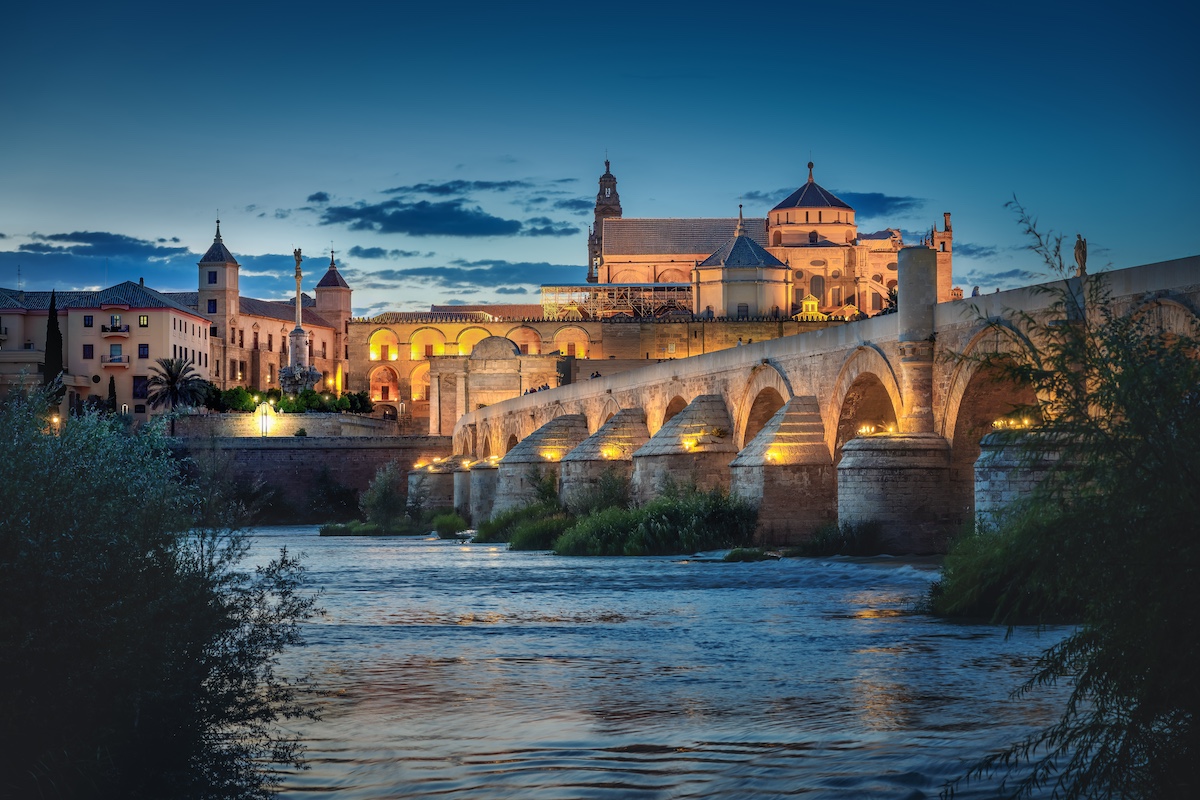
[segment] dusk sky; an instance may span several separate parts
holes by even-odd
[[[1033,282],[1040,265],[1026,249],[1008,202],[1014,195],[1050,229],[1090,241],[1092,269],[1125,267],[1200,253],[1198,132],[1196,12],[1178,4],[954,3],[950,4],[780,3],[705,5],[694,3],[370,3],[301,1],[285,3],[19,3],[7,10],[0,92],[6,112],[0,131],[0,286],[38,290],[89,288],[140,278],[159,290],[196,290],[196,262],[211,242],[218,212],[225,242],[242,264],[242,293],[268,299],[290,294],[293,247],[306,254],[305,290],[322,276],[331,245],[354,294],[355,314],[426,309],[431,303],[538,302],[538,284],[584,282],[587,226],[607,151],[626,217],[736,216],[739,201],[758,217],[804,181],[811,158],[817,181],[857,208],[861,232],[900,227],[911,244],[948,210],[955,229],[955,284],[989,291]]]

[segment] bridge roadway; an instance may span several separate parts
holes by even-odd
[[[504,401],[466,414],[456,423],[453,439],[457,462],[475,462],[456,482],[456,506],[470,512],[476,522],[533,498],[529,466],[556,475],[564,500],[593,484],[606,468],[629,475],[634,495],[641,500],[649,499],[667,478],[727,488],[760,504],[760,541],[782,545],[804,539],[823,523],[880,523],[887,548],[896,552],[939,552],[950,535],[974,515],[974,466],[981,437],[1016,406],[1034,401],[1028,391],[997,383],[968,358],[1004,345],[1005,338],[987,328],[987,321],[1011,316],[1012,310],[1045,316],[1051,299],[1045,284],[939,304],[935,302],[936,253],[926,248],[906,248],[899,257],[899,311],[840,326],[653,365]],[[1141,309],[1166,330],[1192,330],[1200,305],[1200,255],[1102,274],[1126,314]]]

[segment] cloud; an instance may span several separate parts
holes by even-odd
[[[328,203],[330,198],[328,193],[323,191],[319,191],[309,195],[306,199],[306,202],[313,203]]]
[[[885,217],[902,215],[922,209],[927,201],[923,199],[909,196],[893,196],[875,192],[866,193],[854,192],[835,192],[835,194],[854,209],[859,218],[866,218]]]
[[[323,225],[345,224],[350,230],[386,233],[403,233],[415,236],[455,236],[464,237],[509,236],[518,234],[522,228],[521,222],[491,215],[477,206],[466,206],[462,200],[451,200],[439,202],[420,201],[415,203],[396,199],[374,204],[360,203],[349,206],[330,206],[323,211],[320,221]]]
[[[776,190],[764,191],[758,191],[756,190],[743,193],[741,199],[747,203],[759,203],[773,207],[792,193],[795,188],[781,188]]]
[[[533,184],[525,180],[493,181],[463,180],[452,180],[440,183],[432,183],[426,182],[405,186],[401,186],[383,190],[383,194],[398,194],[402,195],[423,194],[438,196],[462,196],[477,191],[485,191],[506,192],[516,189],[533,188]]]
[[[432,257],[436,253],[411,250],[391,249],[376,247],[365,248],[353,245],[347,252],[348,256],[356,258],[370,259]]]
[[[990,245],[979,245],[962,242],[955,242],[953,245],[953,251],[955,255],[970,258],[988,259],[993,258],[1001,252],[1001,248]]]
[[[161,247],[158,243],[111,232],[78,231],[70,233],[40,234],[36,233],[29,235],[33,242],[20,245],[18,249],[23,252],[47,254],[54,253],[68,254],[80,257],[89,257],[165,259],[190,252],[186,247]],[[178,238],[170,240],[178,243]]]
[[[0,239],[3,239],[8,238],[6,234],[0,233]]]
[[[519,287],[499,287],[494,290],[496,294],[505,295],[524,295],[529,293],[525,288]]]
[[[581,232],[579,228],[569,223],[554,221],[547,217],[534,217],[526,220],[527,227],[521,231],[521,235],[528,236],[571,236]]]
[[[573,198],[554,201],[553,208],[566,211],[572,213],[590,213],[594,210],[595,206],[594,202],[586,199]]]

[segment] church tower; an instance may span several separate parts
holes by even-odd
[[[595,208],[594,225],[589,235],[588,244],[589,266],[587,280],[591,283],[597,282],[599,269],[602,260],[603,244],[603,221],[608,218],[621,218],[622,211],[616,186],[617,182],[615,176],[611,173],[610,162],[606,158],[604,174],[600,176]]]
[[[950,212],[944,212],[944,230],[938,231],[936,222],[933,226],[930,235],[930,243],[937,255],[937,302],[941,303],[954,299],[951,295],[953,281],[952,274],[952,253],[953,235]]]
[[[334,379],[334,389],[340,394],[344,389],[345,382],[344,365],[348,358],[348,324],[351,317],[351,302],[352,290],[338,270],[334,260],[334,254],[331,249],[330,262],[326,273],[316,285],[315,289],[317,313],[335,327],[334,348],[333,355],[338,364]]]
[[[197,310],[208,317],[220,337],[225,338],[232,327],[236,327],[239,310],[239,287],[238,283],[239,265],[223,243],[217,219],[214,242],[198,263],[199,273]],[[236,344],[231,340],[230,345]]]

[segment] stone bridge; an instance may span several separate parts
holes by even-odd
[[[886,547],[895,552],[937,552],[974,513],[974,463],[992,423],[1035,398],[997,381],[964,356],[992,351],[1006,341],[986,324],[1018,311],[1045,315],[1051,300],[1044,285],[936,304],[936,254],[927,248],[907,248],[899,255],[899,312],[836,327],[649,366],[496,403],[464,415],[454,428],[455,505],[476,522],[531,499],[530,466],[554,475],[566,503],[610,468],[626,474],[639,501],[652,497],[666,478],[728,489],[760,505],[759,536],[765,545],[801,541],[826,523],[880,523]],[[1200,309],[1200,256],[1104,273],[1112,294],[1127,313],[1143,307],[1166,329],[1188,330]]]

